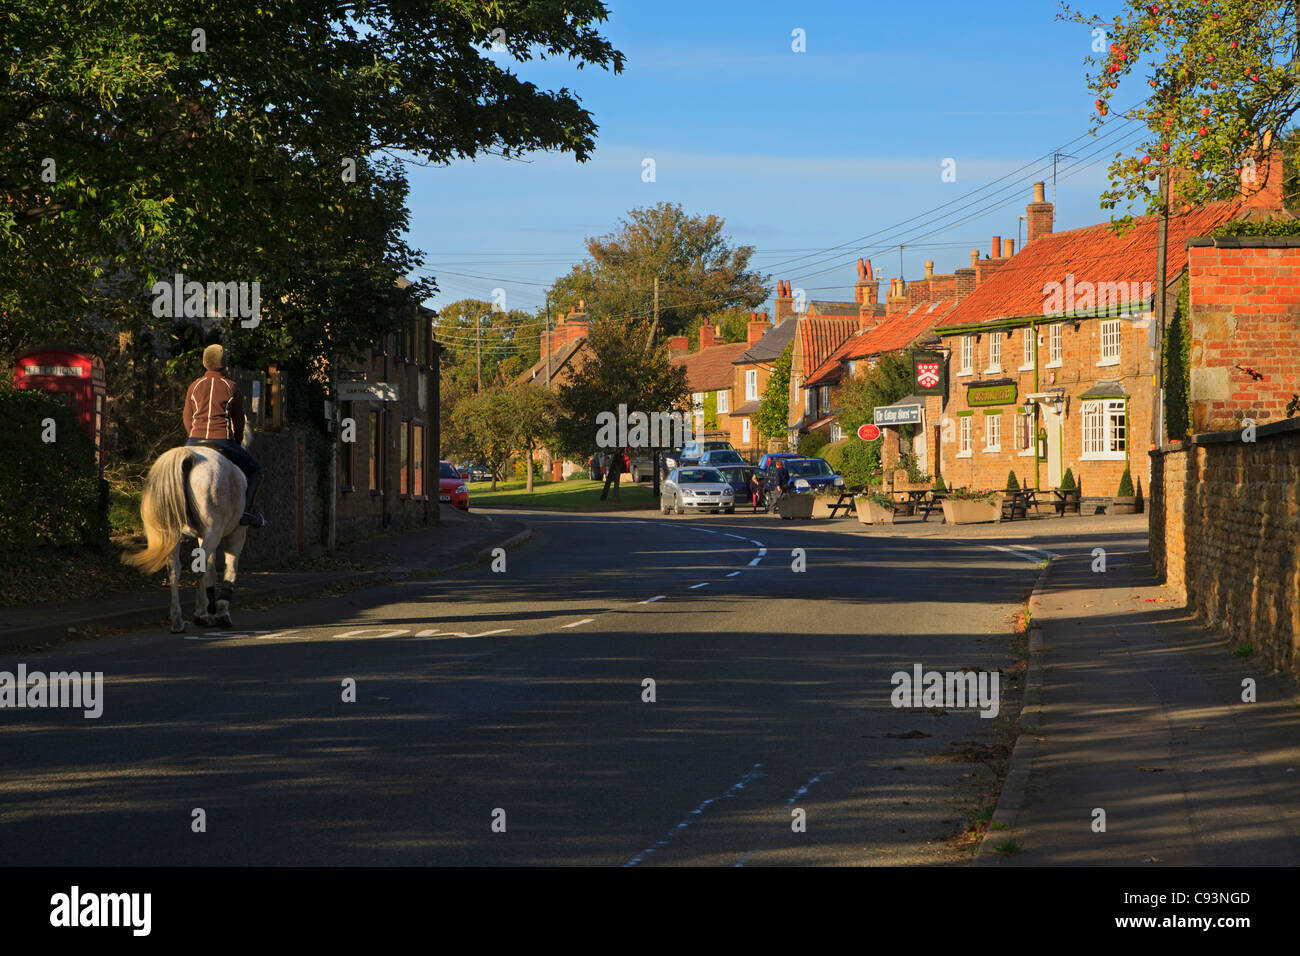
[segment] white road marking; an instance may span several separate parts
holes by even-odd
[[[737,571],[734,571],[727,574],[726,577],[733,577],[738,575],[741,573],[738,569]]]
[[[410,631],[407,629],[398,629],[385,631],[381,631],[377,634],[366,634],[369,628],[360,628],[332,636],[336,639],[356,638],[367,639],[380,639],[405,635]]]
[[[766,547],[760,547],[758,554],[760,558],[766,555],[767,551]]]
[[[573,628],[595,620],[592,618],[586,618],[561,626],[566,629]]]
[[[1035,565],[1040,564],[1044,557],[1033,557],[1017,550],[1007,547],[992,545],[986,545],[987,548],[998,550]]]
[[[799,788],[795,792],[786,802],[785,807],[790,807],[814,785],[824,777],[833,774],[834,770],[826,770],[816,775]],[[767,835],[760,836],[760,846],[755,848],[744,855],[733,867],[743,867],[746,860],[760,849],[762,843],[766,841]]]
[[[752,567],[757,565],[761,561],[761,557],[757,557],[749,562],[748,566]]]
[[[722,533],[726,536],[739,540],[746,540],[743,536],[730,533]]]
[[[663,599],[667,596],[665,595],[658,595],[642,601],[638,602],[638,603],[643,605],[653,603]]]
[[[708,586],[710,582],[704,582],[691,586],[690,589],[696,589]]]
[[[753,539],[749,539],[751,543],[758,547],[763,547],[763,544]]]
[[[661,847],[666,845],[670,840],[688,827],[692,821],[690,817],[698,817],[712,804],[733,797],[747,785],[762,776],[762,763],[755,763],[740,780],[721,795],[704,801],[660,841],[638,854],[624,865],[626,867],[635,866]]]
[[[488,636],[506,632],[512,630],[512,628],[501,628],[483,632],[478,634],[471,634],[464,632],[451,632],[441,631],[437,629],[428,629],[420,631],[413,635],[416,637],[428,637],[432,636],[447,637],[457,637],[474,638]]]
[[[252,635],[248,633],[236,632],[238,633],[223,633],[207,635],[198,634],[194,635],[185,635],[185,640],[226,640],[246,638]]]
[[[265,634],[255,634],[254,637],[259,640],[278,639],[284,638],[292,634],[296,634],[297,630],[283,630],[281,631],[276,631]],[[306,635],[294,639],[306,639]]]
[[[1021,545],[1011,545],[1010,547],[1020,550],[1036,553],[1044,558],[1048,558],[1055,559],[1060,557],[1058,553],[1028,547]]]

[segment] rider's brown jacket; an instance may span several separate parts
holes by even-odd
[[[245,418],[241,396],[237,385],[218,371],[210,371],[192,383],[187,392],[183,417],[185,427],[191,439],[226,439],[242,443]]]

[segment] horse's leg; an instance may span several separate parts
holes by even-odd
[[[204,571],[198,583],[194,618],[197,623],[208,626],[216,625],[217,619],[209,605],[209,589],[214,586],[216,575],[213,565],[220,542],[219,532],[208,529],[198,543],[204,553]]]
[[[169,557],[169,581],[171,597],[170,613],[171,633],[183,633],[185,629],[185,624],[181,607],[179,581],[181,571],[180,560],[180,546],[179,542]]]
[[[228,627],[232,625],[229,607],[233,596],[233,588],[237,572],[238,558],[244,544],[247,530],[246,526],[241,526],[224,541],[222,558],[223,568],[222,579],[216,590],[217,619],[220,624]]]

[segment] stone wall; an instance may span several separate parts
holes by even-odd
[[[1151,557],[1155,569],[1206,623],[1225,634],[1233,643],[1250,644],[1263,661],[1300,679],[1300,419],[1289,419],[1258,427],[1254,441],[1244,441],[1242,430],[1206,433],[1152,452],[1152,482],[1149,512]]]
[[[262,465],[263,477],[255,504],[268,520],[265,527],[248,531],[239,566],[247,570],[263,570],[282,566],[297,559],[319,555],[323,550],[323,504],[318,493],[317,464],[300,432],[292,429],[281,432],[257,432],[250,450]]]

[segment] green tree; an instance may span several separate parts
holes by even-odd
[[[1131,99],[1134,85],[1144,100],[1122,116],[1140,121],[1147,129],[1137,148],[1116,156],[1109,169],[1110,187],[1102,196],[1102,208],[1113,209],[1121,203],[1145,200],[1148,212],[1157,212],[1160,202],[1154,170],[1165,163],[1191,172],[1174,183],[1174,206],[1232,197],[1239,189],[1239,169],[1258,160],[1262,134],[1277,136],[1300,109],[1300,11],[1293,0],[1123,0],[1123,11],[1111,20],[1082,13],[1063,3],[1061,17],[1093,29],[1095,57],[1089,58],[1089,87],[1096,97],[1093,132],[1107,122],[1115,96]]]
[[[592,322],[589,335],[590,355],[558,389],[559,411],[556,426],[556,445],[565,456],[584,459],[595,451],[599,415],[603,412],[617,414],[619,404],[626,404],[628,411],[690,413],[692,407],[684,367],[672,364],[666,340],[649,349],[645,347],[650,323],[605,319]]]
[[[553,438],[558,414],[558,402],[553,391],[540,385],[525,383],[503,389],[509,417],[514,427],[513,445],[515,452],[521,453],[527,465],[526,492],[532,493],[534,486],[533,452]]]
[[[786,347],[774,363],[763,394],[760,399],[759,409],[754,416],[754,422],[761,437],[765,439],[780,437],[784,439],[789,420],[789,389],[793,344]]]
[[[716,216],[690,216],[679,204],[664,202],[652,207],[634,208],[613,234],[586,238],[588,257],[555,282],[550,291],[550,302],[566,308],[584,299],[593,315],[617,319],[641,319],[653,316],[655,277],[659,278],[659,332],[668,335],[684,333],[704,317],[723,311],[755,308],[767,299],[770,277],[750,270],[753,246],[734,246],[722,233],[726,221]]]
[[[492,490],[496,488],[497,476],[503,472],[504,466],[516,446],[517,431],[513,420],[514,408],[504,388],[491,388],[462,398],[455,407],[455,417],[462,429],[463,447],[475,458],[487,464],[492,472]]]
[[[910,394],[912,389],[911,353],[888,353],[877,357],[876,362],[865,374],[855,376],[837,393],[838,422],[849,436],[843,440],[853,447],[845,449],[844,474],[848,483],[851,469],[855,483],[865,474],[868,481],[878,481],[881,475],[880,440],[868,443],[857,438],[856,433],[860,425],[874,422],[874,408],[895,403]],[[913,428],[905,425],[899,428],[900,438],[910,442]]]

